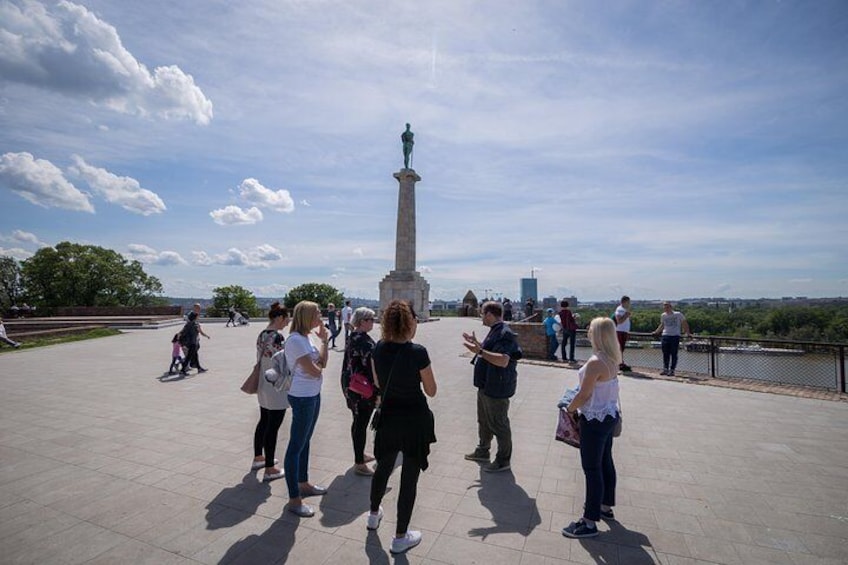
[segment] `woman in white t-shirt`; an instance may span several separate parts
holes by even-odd
[[[289,494],[288,511],[302,517],[312,517],[315,509],[303,503],[303,498],[309,496],[320,496],[326,494],[326,488],[310,484],[308,480],[308,471],[310,443],[320,410],[320,396],[323,379],[322,371],[327,366],[329,333],[322,322],[320,307],[314,302],[302,301],[294,307],[290,334],[285,346],[286,360],[292,371],[292,381],[288,396],[292,417],[289,442],[284,459],[285,477]],[[310,335],[315,328],[321,344],[318,350],[310,340]]]

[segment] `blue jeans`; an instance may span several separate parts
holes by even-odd
[[[556,334],[550,334],[546,337],[548,337],[548,359],[552,360],[556,358],[556,351],[558,346],[558,342]]]
[[[607,416],[603,421],[593,420],[588,420],[581,415],[580,420],[580,445],[581,465],[584,471],[586,487],[586,496],[583,515],[586,519],[594,521],[600,520],[601,505],[615,506],[616,472],[612,456],[613,430],[620,416]]]
[[[310,443],[320,410],[320,394],[312,397],[296,397],[288,395],[292,416],[289,442],[284,459],[285,478],[290,498],[300,498],[299,483],[308,482],[308,468]]]
[[[663,365],[664,369],[669,369],[673,372],[677,366],[678,358],[678,353],[680,340],[680,336],[662,336],[661,343],[663,358]]]
[[[563,361],[567,359],[570,360],[575,360],[575,350],[576,330],[563,330],[562,335],[563,337],[561,347],[561,356]],[[566,343],[570,343],[569,351],[569,355],[566,357]]]

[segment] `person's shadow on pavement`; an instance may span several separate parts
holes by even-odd
[[[614,519],[606,522],[609,527],[609,532],[601,532],[600,536],[593,538],[585,538],[579,539],[581,546],[598,565],[607,565],[611,563],[620,563],[630,565],[652,565],[660,562],[647,536],[640,532],[629,530]]]
[[[270,498],[271,490],[270,484],[257,480],[255,471],[250,471],[243,478],[241,483],[232,487],[227,487],[222,490],[215,497],[206,507],[207,511],[206,517],[208,530],[232,527],[255,514],[258,508]],[[235,509],[242,512],[220,512],[221,508]]]
[[[482,505],[489,510],[495,525],[490,527],[482,528],[472,528],[467,534],[472,537],[481,537],[484,541],[488,535],[499,533],[519,533],[526,538],[542,521],[537,507],[536,500],[532,498],[515,482],[515,478],[511,471],[496,473],[484,472],[481,466],[479,480],[468,488],[478,488],[478,497]]]
[[[333,528],[348,524],[360,518],[369,511],[370,503],[370,492],[371,482],[370,477],[357,476],[351,468],[343,475],[337,475],[330,484],[325,495],[320,498],[320,521],[323,526]]]

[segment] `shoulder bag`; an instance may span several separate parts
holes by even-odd
[[[241,391],[247,394],[257,394],[259,382],[259,378],[260,362],[257,361],[251,372],[240,387]]]
[[[370,425],[372,430],[378,431],[382,419],[382,415],[381,411],[382,405],[386,398],[390,381],[393,374],[399,358],[402,352],[398,349],[385,385],[382,389],[382,399],[379,406],[376,407],[373,413]]]

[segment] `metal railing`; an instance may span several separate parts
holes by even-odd
[[[848,344],[842,343],[796,341],[772,339],[752,339],[731,337],[700,335],[690,339],[683,338],[680,343],[677,373],[691,373],[713,377],[749,379],[770,383],[797,385],[847,392],[846,385],[846,350]],[[631,333],[624,355],[624,362],[634,367],[661,370],[663,361],[659,338],[651,334]],[[580,358],[588,358],[590,352],[584,330],[578,330],[577,344]]]

